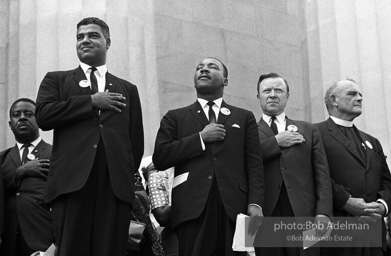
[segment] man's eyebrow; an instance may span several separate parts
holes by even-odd
[[[92,31],[92,32],[81,33],[77,33],[77,37],[79,35],[89,35],[94,34],[98,34],[100,33],[96,31]]]

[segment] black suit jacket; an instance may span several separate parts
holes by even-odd
[[[299,217],[312,216],[319,214],[324,214],[332,217],[332,192],[327,160],[320,134],[317,128],[313,125],[309,123],[301,121],[296,121],[286,118],[286,126],[294,125],[298,128],[298,132],[304,137],[305,142],[286,148],[280,148],[273,132],[265,121],[261,119],[258,123],[259,139],[261,143],[265,174],[265,199],[264,210],[265,216],[271,216],[279,197],[282,182],[284,182],[287,189],[287,193],[295,216]]]
[[[54,241],[54,233],[52,221],[52,215],[49,207],[45,204],[45,200],[47,189],[47,179],[35,177],[27,177],[17,183],[15,182],[16,170],[21,165],[21,161],[18,147],[15,146],[0,153],[0,167],[3,174],[4,181],[5,201],[5,231],[4,236],[15,236],[14,231],[8,229],[8,225],[12,216],[16,214],[24,238],[26,242],[31,249],[45,251]],[[32,151],[36,158],[43,159],[50,159],[52,146],[42,140]]]
[[[361,140],[365,146],[365,151],[366,159],[362,159],[353,145],[340,130],[331,118],[321,123],[317,124],[322,136],[328,160],[330,171],[330,175],[333,181],[334,215],[344,216],[349,215],[342,209],[350,195],[357,198],[362,198],[367,202],[372,202],[382,198],[387,204],[391,211],[391,177],[389,169],[386,162],[386,158],[383,152],[380,142],[375,138],[370,135],[358,130]]]
[[[102,110],[99,116],[92,106],[90,87],[83,88],[79,85],[80,81],[86,80],[83,70],[79,67],[74,70],[53,72],[47,73],[40,86],[37,97],[36,120],[42,130],[49,130],[54,129],[53,148],[51,163],[51,171],[49,175],[48,201],[52,201],[60,195],[76,191],[83,187],[88,178],[94,162],[98,141],[102,140],[105,148],[111,184],[114,193],[119,199],[133,204],[134,198],[133,186],[134,180],[133,175],[140,163],[144,151],[143,129],[140,100],[136,86],[109,73],[106,74],[106,90],[119,93],[126,97],[126,107],[122,108],[121,114],[110,110]]]
[[[204,144],[207,148],[203,151],[199,134],[209,123],[201,106],[198,102],[186,107],[169,111],[162,119],[156,140],[153,161],[157,169],[163,170],[175,166],[175,174],[174,185],[181,175],[188,175],[186,180],[173,188],[172,195],[173,227],[185,221],[199,217],[205,207],[212,182],[212,176],[216,178],[221,198],[228,216],[235,221],[238,213],[247,213],[247,204],[254,203],[262,206],[264,198],[264,186],[262,160],[257,132],[256,122],[253,114],[249,111],[228,105],[223,100],[222,107],[229,109],[230,113],[226,115],[220,111],[218,118],[218,123],[223,124],[226,130],[226,138],[222,141]]]

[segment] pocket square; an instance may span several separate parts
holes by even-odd
[[[236,128],[240,128],[241,127],[237,124],[233,124],[232,127]]]

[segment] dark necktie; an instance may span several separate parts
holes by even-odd
[[[22,164],[26,163],[27,161],[27,156],[29,152],[29,146],[32,144],[27,143],[29,144],[25,144],[21,147],[24,148],[22,155],[22,159],[21,160]]]
[[[216,117],[215,112],[214,112],[212,107],[215,103],[213,101],[209,101],[207,104],[209,107],[208,116],[209,114],[209,122],[212,123],[216,123]]]
[[[270,127],[271,129],[274,133],[276,136],[278,133],[278,131],[277,126],[275,122],[276,118],[275,116],[271,116],[271,123]]]
[[[90,79],[92,94],[94,94],[98,92],[98,85],[96,77],[94,73],[97,69],[95,67],[91,67]]]

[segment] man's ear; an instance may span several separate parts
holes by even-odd
[[[228,79],[227,78],[223,78],[223,86],[228,86]]]
[[[111,40],[112,39],[108,38],[106,40],[106,49],[108,50],[111,44]]]
[[[338,103],[336,99],[336,96],[334,95],[330,95],[329,98],[329,100],[334,107],[338,107]]]

